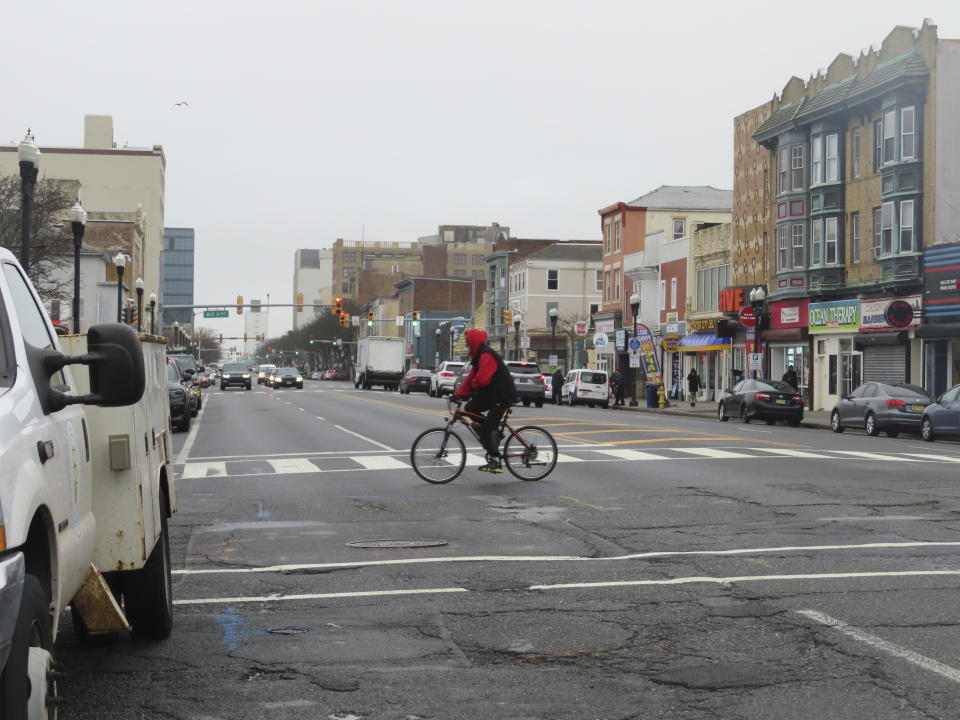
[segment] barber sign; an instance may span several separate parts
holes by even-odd
[[[919,321],[921,313],[921,295],[916,295],[907,297],[893,298],[886,298],[875,300],[860,300],[860,330],[876,331],[885,330],[891,331],[904,329],[915,326]]]

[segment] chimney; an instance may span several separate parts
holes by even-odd
[[[113,136],[113,123],[112,116],[106,115],[85,115],[84,120],[84,143],[83,147],[86,149],[111,149],[114,147]]]

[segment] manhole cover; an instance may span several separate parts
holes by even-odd
[[[346,546],[358,548],[414,548],[443,546],[447,545],[447,541],[436,539],[412,539],[408,540],[398,539],[374,539],[372,540],[359,540],[346,543]]]
[[[280,628],[272,628],[267,631],[272,634],[287,635],[292,635],[304,633],[308,632],[308,628],[288,627],[284,627]]]

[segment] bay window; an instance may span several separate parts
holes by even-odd
[[[825,182],[835,182],[839,180],[839,161],[838,150],[839,152],[838,134],[833,133],[825,136]]]
[[[777,229],[778,257],[778,270],[782,270],[789,269],[790,265],[790,254],[788,228],[784,225],[780,225]]]
[[[912,160],[915,156],[915,108],[911,106],[902,108],[900,112],[900,138],[901,160]]]
[[[895,124],[896,112],[892,110],[884,113],[882,125],[883,140],[882,153],[882,161],[884,164],[892,162],[896,159],[895,152]]]
[[[823,182],[823,136],[817,136],[812,139],[811,150],[811,184],[815,184]]]
[[[914,200],[904,200],[900,202],[900,216],[899,220],[900,234],[900,240],[899,244],[901,253],[914,251]]]
[[[799,191],[804,189],[804,149],[802,145],[796,145],[791,148],[791,186],[793,191]]]
[[[884,202],[881,207],[881,253],[885,255],[893,253],[893,226],[894,206],[894,202]]]
[[[822,264],[823,228],[823,222],[819,219],[811,221],[811,239],[810,266],[814,267]]]
[[[791,267],[794,269],[801,269],[804,265],[804,227],[803,223],[794,223],[791,228]]]
[[[838,242],[838,218],[834,217],[829,217],[824,220],[824,263],[828,265],[834,265],[839,261]]]
[[[779,162],[778,193],[785,193],[789,191],[788,181],[789,175],[789,148],[784,147],[779,150]]]

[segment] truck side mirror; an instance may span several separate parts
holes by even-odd
[[[66,356],[54,349],[41,349],[27,344],[27,351],[31,372],[34,378],[40,402],[45,414],[56,412],[71,404],[88,404],[109,407],[130,405],[139,401],[143,395],[145,384],[144,361],[140,341],[135,331],[129,326],[111,323],[93,326],[88,330],[88,353],[80,356]],[[90,367],[90,394],[81,396],[69,395],[54,389],[49,382],[51,376],[67,365],[84,364]]]

